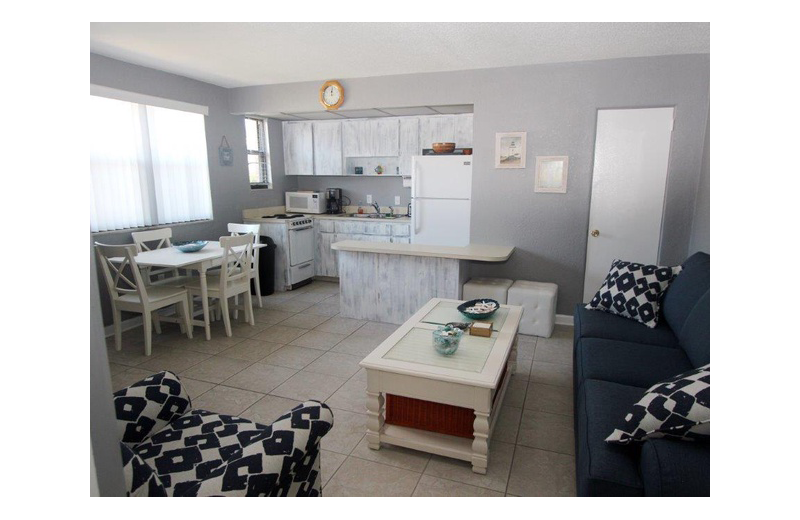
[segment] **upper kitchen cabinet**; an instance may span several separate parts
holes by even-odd
[[[285,175],[314,175],[313,122],[301,121],[303,122],[283,122],[283,139]]]
[[[343,175],[342,135],[342,121],[313,121],[313,165],[314,175]]]
[[[399,155],[399,124],[397,118],[381,118],[379,119],[358,119],[342,121],[342,148],[344,157],[391,157]]]
[[[421,154],[422,150],[419,137],[419,118],[415,117],[403,117],[399,119],[399,162],[400,174],[404,176],[411,176],[412,156]]]
[[[431,148],[433,143],[444,142],[454,142],[457,148],[472,147],[472,114],[459,114],[457,115],[425,116],[419,118],[419,137],[421,148],[425,149]]]

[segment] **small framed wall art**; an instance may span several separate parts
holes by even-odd
[[[568,165],[568,156],[537,156],[536,161],[535,184],[534,191],[545,193],[566,193],[567,189]]]
[[[525,168],[526,162],[526,132],[508,132],[506,133],[496,133],[496,143],[495,168],[511,169],[512,168]]]

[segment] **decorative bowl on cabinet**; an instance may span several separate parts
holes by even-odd
[[[450,143],[445,142],[443,143],[433,143],[432,148],[435,153],[452,153],[455,149],[455,143],[450,142]]]

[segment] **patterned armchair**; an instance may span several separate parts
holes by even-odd
[[[113,394],[128,496],[321,496],[319,441],[333,426],[333,415],[327,405],[314,401],[304,402],[277,419],[272,425],[266,426],[239,417],[192,409],[190,399],[177,376],[164,370]]]

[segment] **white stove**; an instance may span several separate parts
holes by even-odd
[[[284,262],[276,262],[276,269],[282,269],[284,273],[285,285],[287,290],[295,289],[311,282],[314,272],[314,241],[313,220],[305,215],[299,214],[279,214],[261,218],[261,234],[272,237],[278,247],[278,255]]]

